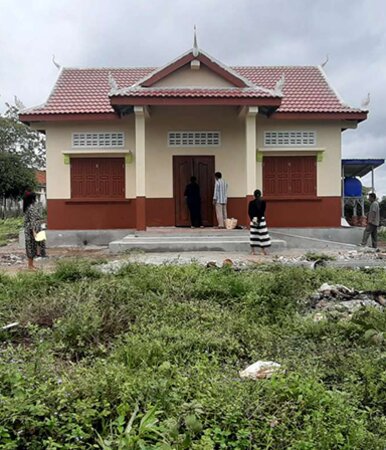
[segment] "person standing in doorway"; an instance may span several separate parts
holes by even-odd
[[[255,251],[256,247],[260,248],[263,254],[268,255],[266,250],[271,244],[271,240],[269,235],[265,218],[266,204],[265,200],[262,199],[260,190],[254,190],[254,200],[250,201],[248,208],[248,212],[250,220],[250,237],[251,255],[256,255]]]
[[[186,198],[187,204],[189,210],[191,222],[191,227],[193,228],[202,227],[201,212],[201,204],[200,189],[195,176],[190,177],[190,183],[186,186],[184,194]]]
[[[227,218],[227,195],[228,185],[222,177],[221,172],[215,172],[215,182],[213,199],[213,203],[215,206],[217,220],[218,224],[218,228],[225,228],[225,222]]]
[[[369,238],[371,235],[372,247],[377,250],[378,241],[377,243],[377,236],[378,228],[380,225],[380,213],[379,204],[377,201],[375,193],[370,193],[369,196],[370,207],[367,218],[367,225],[364,231],[361,245],[366,246]]]

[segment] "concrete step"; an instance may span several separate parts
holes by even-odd
[[[109,246],[110,252],[115,253],[136,250],[147,252],[184,252],[205,251],[246,252],[250,249],[249,242],[249,236],[245,234],[241,235],[216,235],[210,236],[206,235],[196,236],[198,235],[170,236],[146,236],[142,235],[138,236],[129,235],[122,239],[110,242]],[[271,249],[278,250],[286,248],[286,244],[285,240],[273,239]]]

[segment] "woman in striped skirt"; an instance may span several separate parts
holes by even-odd
[[[250,240],[251,252],[254,256],[256,254],[255,249],[259,247],[264,255],[268,255],[266,249],[271,246],[271,242],[266,223],[265,218],[266,202],[261,197],[261,190],[255,190],[254,195],[255,198],[249,204],[248,213],[251,221],[250,224]]]

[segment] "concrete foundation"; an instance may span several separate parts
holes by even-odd
[[[47,238],[47,248],[62,247],[78,247],[90,245],[95,246],[107,246],[112,241],[121,239],[131,233],[135,230],[114,229],[110,230],[46,230]],[[24,232],[20,230],[19,237],[19,242],[20,246],[24,246]]]
[[[116,252],[137,249],[150,252],[163,251],[239,251],[244,252],[249,249],[249,230],[218,230],[210,228],[193,230],[189,228],[181,228],[166,227],[162,228],[150,228],[146,231],[141,232],[125,229],[99,230],[47,230],[47,248],[60,247],[109,246],[112,252]],[[278,250],[282,248],[295,249],[348,249],[356,247],[361,241],[363,228],[345,228],[273,228],[269,229],[273,242],[273,250]],[[22,230],[19,235],[20,246],[24,246],[24,234]]]
[[[363,228],[349,228],[343,227],[341,228],[271,228],[270,231],[271,236],[277,239],[284,239],[287,243],[287,248],[312,249],[347,249],[356,247],[360,244],[363,234]]]
[[[218,235],[196,235],[170,236],[143,236],[145,235],[135,236],[131,235],[120,240],[114,241],[109,244],[109,248],[112,253],[140,250],[146,252],[241,252],[247,253],[250,249],[249,242],[249,235],[240,231],[238,235],[230,234],[226,236],[226,232]],[[278,251],[286,247],[286,242],[283,240],[273,239],[270,251]]]

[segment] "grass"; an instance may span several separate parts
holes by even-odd
[[[0,246],[6,245],[9,241],[17,238],[20,230],[23,225],[23,218],[9,218],[5,219],[0,219]]]
[[[358,289],[385,289],[386,270],[374,270],[366,272],[323,268],[315,271],[300,268],[267,266],[236,273],[231,268],[209,269],[194,265],[182,267],[129,265],[116,276],[98,274],[95,265],[80,261],[61,264],[54,274],[23,274],[16,277],[0,276],[0,325],[20,321],[20,326],[0,333],[0,448],[9,449],[213,449],[384,449],[386,444],[386,341],[369,339],[369,329],[386,334],[386,316],[384,312],[366,309],[355,314],[350,321],[314,321],[304,313],[304,299],[324,282],[339,283]],[[287,371],[268,380],[242,381],[237,372],[259,359],[274,360],[282,364]]]

